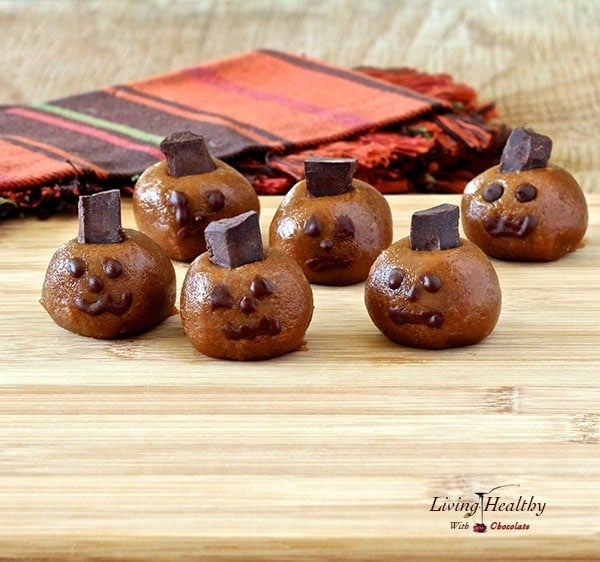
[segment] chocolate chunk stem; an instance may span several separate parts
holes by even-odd
[[[169,174],[174,177],[179,177],[212,172],[216,167],[210,155],[203,137],[190,131],[176,132],[165,138],[160,145],[160,149],[165,154]]]
[[[529,129],[521,127],[514,129],[509,136],[502,152],[499,169],[500,173],[517,172],[535,168],[546,167],[550,158],[552,147],[552,141],[550,137],[535,132]]]
[[[442,204],[431,208],[416,212],[412,216],[410,235],[411,246],[413,250],[424,250],[433,251],[449,249],[456,247],[460,244],[458,228],[459,210],[457,206],[449,204]]]
[[[118,243],[124,241],[124,235],[121,228],[121,216],[120,193],[117,189],[98,193],[93,195],[79,197],[78,206],[79,225],[78,242],[82,243],[101,244]]]
[[[357,162],[357,158],[338,158],[318,157],[314,156],[308,158],[305,162],[305,173],[307,190],[313,195],[317,197],[340,194],[346,192],[351,188]]]
[[[213,263],[224,267],[233,268],[256,261],[260,261],[264,259],[263,245],[259,225],[258,214],[253,210],[233,217],[223,219],[209,223],[204,232],[206,243],[209,253],[209,260]]]

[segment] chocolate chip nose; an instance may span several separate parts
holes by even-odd
[[[415,302],[418,298],[418,290],[416,286],[412,285],[406,290],[405,295],[406,299],[410,302]]]
[[[87,281],[87,287],[90,292],[94,293],[98,293],[102,291],[104,287],[104,285],[102,281],[99,277],[95,276],[90,276]]]
[[[319,243],[320,248],[326,251],[330,250],[333,246],[333,244],[332,240],[328,239],[324,239]]]
[[[255,298],[248,296],[244,296],[241,300],[239,305],[242,313],[246,314],[250,314],[256,310],[257,302]]]

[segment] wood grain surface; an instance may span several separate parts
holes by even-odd
[[[202,0],[0,0],[0,104],[42,102],[258,48],[282,49],[341,65],[410,66],[429,72],[446,72],[476,88],[482,100],[496,100],[500,119],[510,125],[528,125],[554,138],[553,161],[572,172],[588,194],[591,222],[583,248],[553,264],[522,264],[494,261],[505,297],[498,327],[486,341],[468,348],[427,353],[390,344],[371,324],[362,301],[362,286],[314,289],[316,309],[304,350],[268,362],[239,364],[203,358],[188,344],[177,316],[141,337],[108,343],[75,336],[55,326],[38,303],[45,269],[55,248],[77,234],[74,218],[0,222],[0,341],[3,351],[0,369],[0,560],[258,561],[503,560],[600,560],[600,300],[598,296],[600,205],[600,68],[597,63],[600,5],[596,0],[498,2],[459,0]],[[468,498],[502,484],[520,485],[500,490],[504,498],[532,497],[547,504],[543,514],[485,512],[486,523],[529,523],[530,530],[471,532],[478,515],[431,511],[433,498]],[[411,212],[455,197],[390,196],[395,218],[395,238],[406,236]],[[279,198],[262,198],[264,233]],[[134,226],[129,201],[124,202],[124,226]],[[470,522],[469,530],[451,529],[451,521]],[[187,267],[175,264],[180,284]]]
[[[363,65],[413,67],[424,71],[448,73],[478,90],[481,100],[496,100],[500,120],[512,126],[527,125],[554,138],[553,161],[573,172],[586,192],[600,192],[600,70],[597,45],[600,34],[600,3],[596,0],[477,0],[219,0],[0,0],[0,104],[42,102],[117,84],[259,48],[279,49],[348,67]]]
[[[598,560],[600,549],[600,345],[600,301],[598,297],[600,195],[588,195],[591,220],[584,247],[554,263],[530,264],[493,261],[501,282],[504,302],[499,323],[490,337],[476,346],[444,351],[421,351],[392,344],[372,326],[363,303],[363,284],[340,288],[313,286],[316,306],[305,349],[268,362],[238,363],[205,358],[192,350],[177,315],[143,336],[117,341],[99,341],[74,335],[54,325],[38,302],[46,266],[54,250],[77,233],[75,217],[0,222],[0,338],[3,350],[0,383],[0,559],[33,560],[532,560]],[[475,492],[506,484],[519,484],[499,491],[506,502],[521,497],[545,503],[544,512],[485,512],[485,523],[529,524],[529,531],[495,530],[479,535],[471,530],[479,515],[432,510],[434,497],[476,501]],[[395,240],[407,234],[411,212],[445,201],[458,202],[457,196],[389,196],[395,219]],[[261,225],[265,234],[279,198],[262,198]],[[123,226],[134,227],[130,200],[123,205]],[[469,530],[451,529],[451,521],[469,522]],[[187,266],[175,264],[180,286]]]

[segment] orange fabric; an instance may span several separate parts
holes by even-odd
[[[204,136],[213,155],[231,163],[249,178],[259,193],[283,193],[303,175],[303,159],[312,154],[355,156],[359,159],[358,175],[385,192],[460,190],[466,176],[497,155],[498,130],[486,124],[494,114],[492,106],[478,105],[474,91],[444,75],[429,75],[408,69],[347,69],[279,51],[255,51],[141,80],[32,106],[11,107],[0,109],[0,146],[3,156],[0,172],[0,215],[14,209],[35,208],[43,215],[74,208],[79,193],[117,187],[130,194],[135,179],[144,169],[163,157],[158,148],[161,139],[176,131],[191,130]]]

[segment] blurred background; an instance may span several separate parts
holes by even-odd
[[[348,67],[367,65],[382,67],[408,66],[427,72],[446,73],[478,90],[481,101],[496,100],[500,120],[512,126],[527,125],[554,138],[553,162],[571,170],[586,191],[600,191],[600,174],[597,163],[600,155],[600,67],[597,56],[600,37],[600,3],[596,0],[478,0],[213,0],[0,0],[0,105],[35,102],[54,99],[213,60],[257,48],[278,49]]]

